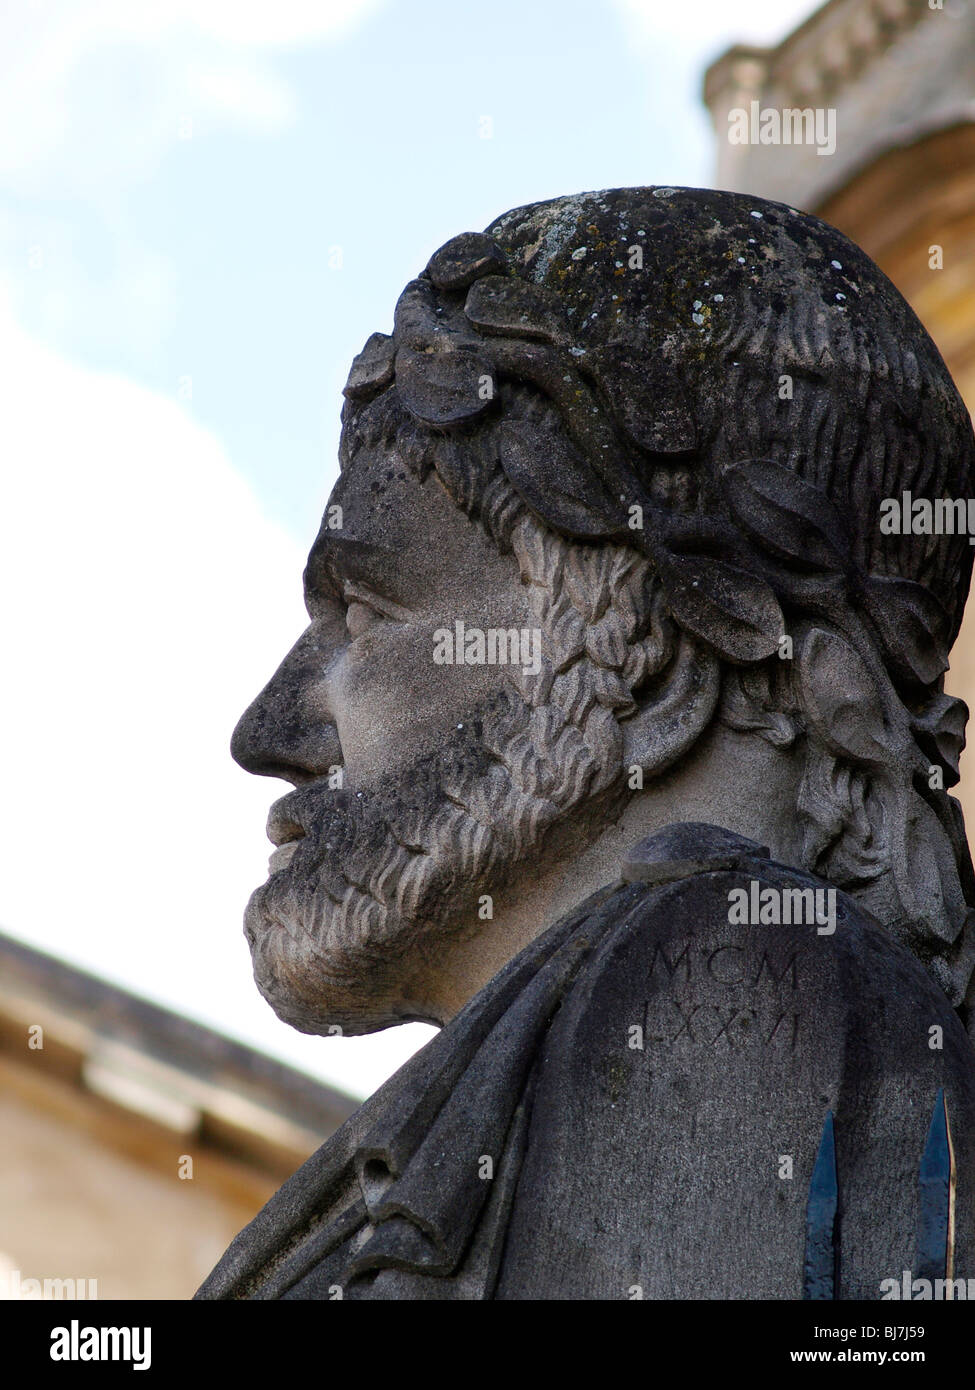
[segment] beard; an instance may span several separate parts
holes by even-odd
[[[303,1033],[359,1035],[411,1020],[439,1023],[411,993],[411,980],[420,979],[446,944],[492,925],[477,918],[477,899],[496,882],[512,885],[529,858],[537,869],[542,841],[550,825],[585,796],[591,781],[584,765],[594,768],[591,750],[580,746],[580,734],[549,706],[534,710],[507,689],[455,731],[448,744],[387,784],[356,793],[328,788],[327,779],[309,783],[277,803],[276,813],[305,831],[289,862],[251,895],[244,922],[259,990],[279,1018]]]

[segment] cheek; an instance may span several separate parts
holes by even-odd
[[[376,624],[347,647],[332,687],[332,707],[343,751],[346,787],[353,791],[374,786],[387,775],[400,773],[428,754],[442,749],[463,721],[505,677],[499,667],[439,665],[434,662],[434,633],[442,621],[418,624]]]

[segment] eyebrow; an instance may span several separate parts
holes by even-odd
[[[377,568],[388,564],[394,553],[388,548],[352,538],[326,532],[317,538],[310,551],[303,576],[303,584],[306,606],[325,595],[341,603],[346,583],[358,580],[368,585],[375,585]]]

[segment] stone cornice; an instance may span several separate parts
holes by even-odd
[[[829,0],[773,48],[738,44],[730,48],[705,70],[703,93],[705,102],[717,120],[723,96],[731,90],[752,96],[771,87],[802,104],[821,98],[834,100],[843,87],[855,82],[871,61],[891,47],[900,34],[935,12],[917,0]]]

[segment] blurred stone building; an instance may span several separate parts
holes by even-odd
[[[278,1187],[356,1107],[358,1102],[272,1059],[0,934],[0,1298],[41,1297],[46,1297],[180,1299],[190,1297],[234,1236]]]
[[[975,0],[828,0],[774,49],[735,45],[712,64],[705,75],[704,98],[713,119],[717,142],[716,187],[768,197],[816,214],[858,242],[905,295],[941,351],[971,413],[975,408]],[[827,154],[828,143],[761,143],[762,112],[769,111],[833,111],[836,149]],[[946,688],[975,710],[975,596],[952,654]],[[975,753],[963,755],[960,795],[971,840],[975,827]],[[748,115],[748,142],[738,142],[744,130],[740,112]]]

